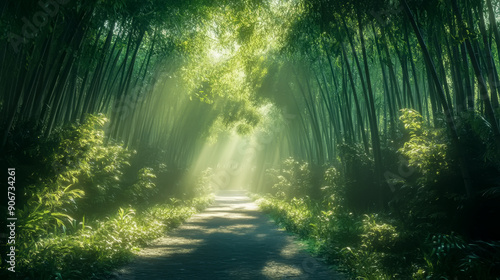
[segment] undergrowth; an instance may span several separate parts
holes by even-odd
[[[279,168],[267,169],[268,179],[260,189],[264,194],[254,196],[261,208],[287,230],[295,233],[305,240],[312,251],[319,254],[331,263],[336,263],[354,279],[450,279],[500,279],[500,245],[497,219],[499,211],[498,184],[488,178],[495,178],[499,175],[497,152],[488,128],[477,114],[472,112],[457,121],[458,133],[474,148],[464,150],[465,155],[470,162],[474,193],[468,195],[460,180],[459,165],[456,155],[458,147],[454,146],[445,130],[427,125],[417,110],[403,109],[392,139],[383,146],[384,165],[390,170],[397,171],[399,175],[389,172],[384,173],[386,181],[378,185],[374,162],[369,152],[360,145],[345,143],[339,144],[339,161],[317,166],[292,158],[285,159]],[[477,143],[491,143],[482,146]]]
[[[27,240],[18,245],[20,250],[17,258],[16,275],[19,279],[91,279],[101,277],[107,274],[114,268],[130,259],[134,252],[147,245],[155,239],[161,236],[167,231],[179,225],[193,214],[209,205],[213,197],[207,196],[182,202],[174,200],[167,204],[158,205],[139,212],[132,208],[121,208],[112,216],[102,220],[97,220],[87,224],[83,222],[78,224],[74,223],[71,229],[64,227],[58,232],[50,234],[45,238],[34,241]]]
[[[480,241],[471,243],[467,243],[459,236],[453,233],[447,234],[428,234],[427,238],[422,238],[418,233],[405,230],[396,226],[397,222],[375,214],[355,215],[351,213],[336,213],[326,210],[325,205],[306,198],[287,201],[271,196],[252,195],[256,202],[262,210],[270,215],[277,223],[288,231],[295,233],[306,243],[310,251],[322,257],[329,263],[337,266],[353,279],[484,279],[498,279],[498,272],[500,260],[500,243]]]
[[[29,279],[94,279],[129,259],[133,253],[170,229],[177,226],[194,213],[208,205],[211,199],[211,190],[204,180],[181,186],[187,190],[194,189],[189,196],[168,191],[179,181],[165,180],[165,174],[176,172],[175,166],[169,169],[161,156],[144,156],[105,136],[104,125],[109,120],[103,115],[90,115],[81,123],[76,123],[54,132],[50,139],[39,137],[28,137],[14,146],[4,155],[0,155],[1,161],[17,167],[16,202],[13,213],[17,217],[15,243],[0,245],[1,256],[6,256],[8,252],[15,250],[15,263],[0,259],[0,278]],[[5,216],[8,211],[1,211]]]

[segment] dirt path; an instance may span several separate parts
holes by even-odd
[[[201,213],[193,216],[184,224],[157,241],[154,245],[139,252],[137,258],[130,264],[120,269],[116,274],[120,280],[187,279],[191,280],[206,279],[242,280],[249,279],[344,279],[330,270],[322,263],[304,252],[293,241],[293,237],[278,229],[275,224],[259,211],[257,205],[240,191],[226,191],[218,194],[214,204]]]

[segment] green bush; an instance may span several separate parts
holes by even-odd
[[[468,245],[462,237],[456,234],[432,234],[426,241],[421,232],[403,228],[396,225],[401,223],[376,214],[364,215],[358,215],[348,212],[343,212],[340,207],[335,207],[335,199],[331,200],[330,204],[316,202],[309,199],[294,199],[288,201],[272,196],[263,196],[253,195],[261,209],[272,217],[276,222],[287,230],[296,233],[308,243],[312,251],[318,253],[330,262],[339,264],[343,270],[360,279],[496,279],[494,275],[499,275],[500,269],[500,244],[496,242],[490,242],[478,241]]]
[[[130,161],[135,153],[105,137],[103,127],[107,120],[103,115],[89,115],[83,123],[73,125],[58,132],[50,139],[52,144],[47,146],[42,142],[32,145],[32,158],[36,166],[41,165],[45,167],[34,170],[32,176],[36,177],[27,188],[21,188],[20,201],[21,209],[17,209],[18,225],[16,244],[17,255],[16,272],[20,279],[91,279],[93,273],[105,271],[128,259],[138,248],[146,245],[152,240],[162,235],[165,230],[179,225],[192,214],[208,205],[212,198],[201,184],[191,199],[182,201],[170,198],[170,203],[153,206],[158,200],[157,176],[152,168],[140,166],[140,162],[134,162],[135,172],[128,172],[131,167]],[[166,169],[166,165],[159,163],[154,165],[160,173]],[[2,273],[6,271],[6,263],[1,263]]]
[[[118,144],[105,144],[104,133],[101,129],[107,120],[103,115],[90,115],[82,125],[75,125],[60,132],[60,138],[59,143],[50,157],[45,158],[47,164],[53,168],[52,172],[39,179],[36,185],[29,186],[25,191],[25,202],[22,209],[17,212],[20,223],[19,236],[24,240],[32,240],[46,235],[72,223],[73,218],[81,219],[84,213],[95,214],[113,204],[118,196],[122,191],[120,180],[122,173],[122,168],[128,164],[127,160],[131,153]]]
[[[338,171],[342,173],[345,202],[352,212],[362,213],[371,209],[377,202],[377,195],[374,173],[374,161],[372,156],[368,153],[365,150],[361,144],[352,144],[344,143],[337,146],[342,169]]]
[[[190,197],[201,196],[206,196],[211,194],[216,190],[216,186],[217,185],[212,182],[213,171],[211,168],[207,168],[207,169],[203,171],[197,176],[195,176],[195,180]]]
[[[332,211],[339,212],[343,212],[347,211],[346,198],[346,192],[344,178],[341,174],[335,167],[331,166],[325,170],[324,175],[324,184],[321,188],[321,197],[323,198],[323,202],[327,204],[328,208]]]
[[[494,221],[498,213],[498,182],[493,180],[499,171],[498,151],[491,128],[485,120],[474,112],[468,112],[456,120],[463,147],[454,147],[451,143],[447,130],[426,125],[419,113],[411,109],[403,109],[401,113],[398,139],[392,139],[385,144],[384,160],[392,170],[397,169],[401,175],[390,181],[393,188],[384,194],[389,204],[376,214],[372,212],[373,199],[379,190],[374,185],[373,160],[363,146],[346,143],[337,146],[341,165],[325,168],[324,181],[318,182],[310,179],[312,167],[289,158],[280,170],[273,169],[268,172],[273,192],[270,196],[260,197],[257,201],[262,209],[286,229],[295,233],[307,241],[313,251],[319,253],[329,261],[340,263],[342,268],[358,279],[497,279],[500,274],[500,247]],[[465,196],[457,153],[459,148],[463,148],[465,156],[470,166],[470,173],[475,193],[470,197]],[[308,172],[300,172],[300,166],[307,166]],[[321,189],[320,196],[313,195],[317,189]],[[303,189],[295,185],[303,183]],[[436,127],[441,127],[438,118]]]
[[[309,208],[307,199],[301,199],[293,198],[290,202],[271,197],[266,197],[258,200],[257,202],[263,211],[269,213],[278,223],[282,225],[288,230],[298,234],[303,237],[308,236],[313,230],[313,225],[314,213]]]
[[[389,202],[390,209],[394,217],[401,221],[408,230],[426,233],[431,232],[448,232],[457,222],[457,212],[464,208],[465,196],[457,186],[461,186],[459,170],[450,150],[451,146],[446,130],[433,128],[425,125],[422,116],[416,111],[412,109],[401,109],[400,122],[405,141],[398,150],[401,160],[406,161],[408,168],[416,171],[410,172],[411,176],[401,177],[391,181],[391,184],[397,185]]]
[[[340,262],[344,269],[355,275],[366,277],[366,279],[389,279],[391,274],[387,271],[387,267],[383,265],[391,255],[387,253],[394,247],[399,235],[395,227],[381,221],[376,215],[366,215],[364,219],[351,213],[337,212],[327,208],[323,204],[308,200],[293,199],[289,202],[278,198],[266,196],[258,198],[256,202],[264,212],[269,213],[273,219],[287,230],[296,233],[302,238],[308,240],[313,252],[317,252],[330,261]]]
[[[126,196],[130,201],[136,205],[143,204],[147,205],[147,201],[152,198],[156,195],[158,191],[156,188],[155,179],[157,178],[155,174],[153,169],[148,167],[144,167],[139,170],[137,176],[137,180],[127,191]]]
[[[401,112],[400,120],[404,127],[404,131],[408,135],[409,139],[399,151],[404,156],[408,159],[409,165],[417,168],[422,175],[423,184],[433,183],[437,181],[444,172],[448,171],[450,159],[447,154],[449,144],[444,129],[432,129],[425,126],[423,118],[417,111],[410,109],[402,109]]]
[[[75,227],[73,234],[65,232],[50,234],[46,237],[38,240],[25,240],[19,250],[16,272],[20,279],[35,279],[39,280],[50,279],[89,279],[99,273],[105,273],[120,264],[130,259],[133,253],[157,238],[163,235],[165,231],[179,225],[199,209],[203,209],[212,201],[212,197],[207,196],[197,198],[177,205],[167,204],[154,206],[140,213],[131,208],[120,208],[116,214],[103,220],[97,220],[87,224],[84,221]]]
[[[426,267],[421,274],[429,279],[497,279],[500,274],[500,244],[497,240],[492,242],[478,241],[468,244],[462,237],[452,232],[449,234],[434,234],[429,236],[424,245],[424,259],[426,263]]]
[[[120,182],[124,167],[131,165],[128,161],[132,153],[122,146],[106,140],[102,128],[108,120],[102,115],[89,115],[81,125],[75,125],[61,132],[61,141],[59,146],[55,153],[53,165],[60,168],[55,183],[58,187],[73,184],[74,188],[84,190],[85,196],[78,204],[74,211],[78,214],[86,213],[91,210],[95,213],[97,209],[104,211],[108,205],[112,205],[116,202],[123,190]]]
[[[466,246],[466,255],[460,261],[459,269],[464,276],[470,279],[476,278],[477,279],[498,279],[498,275],[500,275],[500,241],[492,241],[488,242],[484,241],[477,241]]]
[[[399,234],[395,227],[390,224],[379,221],[378,216],[376,215],[365,215],[365,217],[363,220],[363,232],[361,235],[361,247],[366,250],[371,251],[386,252],[390,252],[394,247],[397,241]]]
[[[310,192],[311,188],[311,173],[309,165],[307,162],[302,162],[295,160],[292,158],[285,159],[282,164],[282,168],[278,170],[272,169],[267,171],[268,175],[273,183],[272,188],[274,194],[279,197],[289,200],[293,198],[299,198],[307,196]]]

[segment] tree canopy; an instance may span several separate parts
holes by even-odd
[[[221,188],[245,184],[254,192],[273,192],[277,198],[291,201],[293,195],[313,198],[343,196],[347,202],[342,207],[356,213],[375,211],[390,213],[394,219],[416,221],[426,215],[416,210],[418,203],[429,203],[436,218],[428,223],[440,224],[455,210],[470,213],[498,213],[498,207],[489,206],[498,200],[500,161],[500,74],[499,0],[373,0],[351,1],[323,0],[146,0],[76,0],[4,1],[0,4],[0,56],[2,63],[0,71],[0,148],[5,164],[35,166],[72,163],[71,168],[55,168],[49,172],[43,167],[27,172],[25,188],[44,189],[37,194],[26,192],[27,203],[70,184],[70,180],[79,181],[88,196],[104,197],[108,195],[119,201],[118,186],[126,166],[141,174],[141,183],[132,184],[137,188],[149,189],[154,173],[147,168],[153,165],[176,183],[164,188],[173,189],[197,185],[194,174],[212,174],[212,184]],[[470,238],[498,237],[498,231],[487,229],[484,234],[469,230],[475,222],[469,216],[466,221],[451,221],[448,228]],[[333,182],[346,188],[329,193],[324,184]],[[84,194],[76,191],[67,200],[83,199]],[[106,179],[93,181],[89,173]],[[91,204],[82,204],[81,209],[92,209]]]

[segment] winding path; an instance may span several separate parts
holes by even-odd
[[[133,262],[118,270],[115,274],[117,279],[128,280],[184,279],[188,280],[209,279],[233,280],[254,279],[343,279],[343,277],[328,269],[326,265],[302,251],[294,241],[294,237],[278,229],[275,224],[259,211],[257,205],[250,200],[242,191],[224,191],[217,194],[214,204],[201,213],[193,216],[187,222],[158,240],[151,246],[141,251]]]

